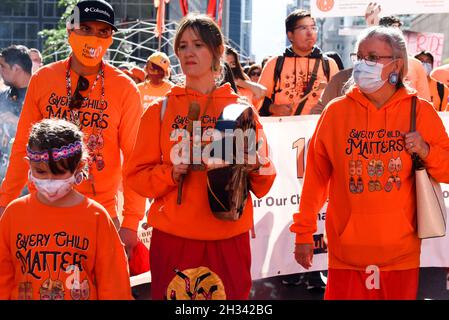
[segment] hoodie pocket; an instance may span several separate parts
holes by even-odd
[[[340,236],[341,260],[347,264],[364,268],[370,265],[383,266],[390,264],[402,256],[409,254],[412,247],[410,243],[415,231],[402,209],[392,210],[388,212],[371,210],[357,211],[353,211],[345,228]]]

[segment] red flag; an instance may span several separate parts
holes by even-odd
[[[158,8],[156,22],[155,35],[160,38],[165,30],[165,4],[170,2],[169,1],[171,0],[154,0],[154,8]]]
[[[214,19],[215,21],[216,15],[217,1],[215,0],[209,0],[208,3],[207,11],[207,15]]]
[[[183,17],[184,16],[188,14],[188,0],[180,0],[180,6]]]

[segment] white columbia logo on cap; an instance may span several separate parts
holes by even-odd
[[[98,8],[92,7],[91,8],[87,8],[86,7],[85,12],[90,12],[88,11],[92,12],[99,13],[106,15],[110,18],[110,14],[107,12]]]

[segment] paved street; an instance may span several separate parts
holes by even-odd
[[[281,276],[262,279],[254,281],[250,296],[250,300],[321,300],[324,293],[315,291],[307,291],[305,282],[298,285],[286,285],[281,282],[293,276]],[[418,299],[422,300],[426,299],[449,300],[449,290],[446,289],[447,284],[447,269],[443,268],[421,268],[420,277],[420,284],[419,288]],[[137,300],[146,300],[150,299],[150,284],[145,284],[134,288]],[[298,279],[300,275],[296,275],[292,277]]]

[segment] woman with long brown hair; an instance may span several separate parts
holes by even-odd
[[[214,214],[210,206],[208,173],[202,167],[203,163],[192,165],[190,161],[180,161],[174,156],[180,134],[190,136],[193,126],[199,126],[202,136],[219,121],[224,109],[229,105],[235,105],[239,99],[228,83],[220,86],[224,43],[221,31],[211,18],[201,15],[189,15],[182,20],[176,34],[174,48],[186,78],[185,86],[174,86],[165,99],[149,106],[141,120],[138,136],[127,175],[134,190],[144,197],[155,198],[149,212],[148,223],[153,227],[151,247],[152,299],[247,299],[251,288],[249,231],[253,225],[253,210],[251,196],[246,190],[247,201],[240,218],[234,221],[219,220]],[[262,197],[268,192],[275,178],[274,170],[262,175],[260,170],[272,167],[270,161],[256,160],[254,164],[245,161],[250,189],[257,197]],[[254,111],[259,135],[258,139],[266,141]],[[262,159],[260,154],[256,159]]]

